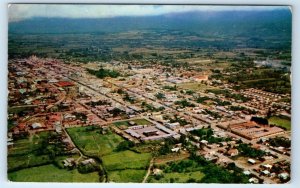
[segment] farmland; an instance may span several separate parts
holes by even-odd
[[[200,91],[204,91],[208,89],[215,89],[215,87],[204,85],[206,84],[202,84],[197,82],[191,82],[187,83],[183,83],[178,85],[178,87],[182,89],[196,91],[194,92]]]
[[[43,132],[43,133],[32,135],[34,136],[27,136],[23,138],[16,139],[15,142],[14,146],[8,149],[8,171],[13,171],[13,170],[25,168],[38,165],[51,163],[52,161],[47,154],[40,154],[39,151],[41,150],[42,144],[47,138],[50,134],[47,132]]]
[[[92,156],[96,156],[102,160],[104,168],[107,172],[108,176],[108,180],[114,182],[141,182],[145,174],[152,156],[151,153],[137,153],[133,151],[128,150],[120,151],[116,151],[117,147],[124,139],[118,135],[108,131],[108,133],[104,134],[99,133],[97,128],[94,130],[87,131],[85,126],[78,128],[73,128],[67,129],[70,135],[75,142],[78,147],[82,150],[84,154]],[[139,120],[141,121],[136,123],[146,123],[149,121]]]
[[[194,180],[196,181],[200,181],[204,176],[204,174],[202,172],[198,171],[194,172],[182,173],[175,172],[169,173],[165,173],[163,177],[162,178],[158,180],[154,178],[150,179],[149,183],[175,183],[173,182],[180,183],[187,183]]]
[[[113,133],[109,132],[106,134],[101,134],[98,129],[91,130],[87,130],[87,128],[85,127],[82,127],[78,128],[73,128],[67,129],[68,132],[74,141],[75,143],[86,155],[101,156],[109,154],[117,147],[117,145],[123,141],[123,138]]]
[[[130,169],[126,169],[128,170],[121,170],[113,171],[109,171],[108,175],[109,177],[109,181],[112,182],[129,182],[138,183],[142,182],[143,179],[146,173],[146,170]]]
[[[104,166],[105,166],[107,170],[113,170],[132,169],[146,169],[149,163],[151,158],[151,154],[147,153],[143,153],[141,154],[130,151],[126,150],[128,151],[116,152],[109,155],[104,156],[103,159]]]
[[[288,129],[286,130],[291,130],[291,120],[286,118],[282,118],[277,116],[273,116],[268,119],[270,124],[274,124],[281,127]]]
[[[34,167],[17,171],[15,172],[8,173],[8,178],[10,181],[25,182],[99,182],[99,177],[97,172],[90,173],[86,174],[82,174],[77,171],[76,169],[72,170],[60,169],[53,165],[43,165],[45,166]]]

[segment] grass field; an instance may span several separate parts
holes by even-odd
[[[32,166],[48,164],[52,162],[52,159],[47,155],[39,155],[39,156],[32,154],[26,154],[28,155],[12,156],[8,156],[7,160],[8,164],[8,170],[11,171],[17,169],[23,168],[27,168]]]
[[[16,169],[25,168],[32,166],[38,165],[47,164],[51,163],[52,159],[50,159],[48,155],[36,155],[35,152],[37,150],[41,147],[41,143],[48,137],[49,133],[50,132],[41,132],[41,133],[30,136],[23,138],[14,140],[14,144],[13,147],[8,148],[8,155],[7,159],[8,167],[8,171],[11,171]]]
[[[154,178],[153,177],[149,178],[149,183],[169,183],[173,181],[175,183],[185,183],[190,179],[194,179],[195,181],[199,181],[203,178],[205,174],[204,174],[200,171],[194,171],[196,172],[191,172],[177,173],[179,172],[165,173],[164,172],[163,177],[158,180]],[[171,180],[172,179],[174,180]]]
[[[149,125],[152,123],[150,122],[145,119],[137,119],[135,120],[131,120],[133,121],[139,125]]]
[[[103,165],[107,171],[110,181],[117,182],[141,182],[149,165],[151,158],[151,153],[136,153],[132,151],[127,150],[118,152],[114,151],[114,150],[124,139],[118,135],[111,132],[104,134],[99,133],[97,129],[91,131],[87,131],[86,127],[72,128],[66,129],[76,144],[85,154],[90,155],[96,155],[103,160]],[[149,122],[144,120],[139,123],[147,123]]]
[[[95,172],[87,174],[80,174],[76,169],[74,170],[70,170],[70,171],[63,169],[59,169],[53,165],[43,165],[45,166],[34,167],[17,171],[9,173],[8,174],[8,178],[10,181],[25,182],[99,182],[99,177],[97,172]]]
[[[86,154],[89,155],[95,155],[102,156],[107,155],[113,152],[113,150],[117,147],[120,142],[124,141],[124,139],[120,136],[116,134],[109,132],[106,134],[102,134],[97,131],[97,129],[92,131],[88,131],[87,132],[86,127],[81,127],[77,128],[71,128],[67,129],[68,132],[77,146]]]
[[[208,89],[215,89],[215,87],[209,86],[206,85],[198,82],[187,82],[189,83],[184,83],[178,84],[178,87],[181,89],[188,90],[192,90],[196,92],[198,91],[202,91],[203,92]]]
[[[125,151],[124,151],[113,153],[109,155],[103,156],[102,160],[104,165],[108,171],[120,170],[129,169],[147,169],[148,166],[151,159],[151,154],[149,153],[137,153],[127,150]]]
[[[145,175],[147,171],[148,170],[127,169],[129,170],[121,170],[113,171],[109,171],[108,175],[109,179],[109,181],[114,182],[124,182],[128,183],[129,182],[136,183],[140,183],[142,182]]]
[[[134,122],[138,125],[149,125],[152,123],[150,122],[145,119],[138,119],[134,120],[129,120]],[[128,122],[130,121],[122,121],[120,122],[115,122],[113,123],[114,125],[119,127],[122,126],[126,126],[126,127],[130,126]]]
[[[170,154],[164,155],[156,157],[154,161],[155,164],[163,164],[174,161],[178,161],[183,160],[189,157],[190,155],[189,153],[185,153],[177,154],[172,153]]]
[[[272,116],[274,117],[270,117],[269,120],[268,118],[269,124],[274,124],[279,126],[282,127],[286,128],[287,130],[291,130],[291,120],[275,116]]]
[[[26,138],[17,139],[13,141],[14,143],[13,147],[9,148],[8,150],[8,154],[11,155],[19,155],[31,153],[33,151],[39,148],[42,141],[43,142],[49,136],[49,132],[40,132],[42,133],[34,134],[35,135],[24,137]]]

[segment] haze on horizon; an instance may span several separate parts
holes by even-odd
[[[216,5],[109,5],[97,4],[99,5],[91,4],[11,4],[8,6],[9,10],[9,22],[13,22],[20,21],[36,17],[59,18],[107,18],[123,16],[151,16],[185,12],[196,11],[204,11],[208,12],[221,11],[264,11],[280,9],[290,9],[290,6],[234,6],[230,5],[226,6]]]

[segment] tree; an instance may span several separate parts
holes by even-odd
[[[259,124],[268,125],[268,120],[266,118],[258,117],[253,117],[252,116],[251,121],[254,121]]]
[[[127,150],[133,147],[134,147],[135,143],[134,145],[134,142],[130,141],[124,141],[122,142],[117,146],[116,151],[122,151]]]
[[[185,182],[190,183],[195,183],[196,181],[196,179],[192,178],[190,178]]]
[[[166,97],[165,96],[164,94],[159,92],[160,93],[155,94],[156,98],[160,100]]]
[[[118,108],[115,108],[113,109],[109,112],[113,114],[113,117],[115,117],[119,115],[124,112],[124,111]]]

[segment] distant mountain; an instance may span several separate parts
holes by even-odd
[[[292,16],[290,11],[286,9],[276,9],[278,10],[254,11],[212,11],[208,12],[204,11],[187,12],[181,13],[174,13],[157,16],[124,17],[104,18],[95,19],[87,18],[76,19],[64,18],[34,18],[16,22],[9,23],[9,34],[20,34],[71,33],[90,33],[113,32],[119,32],[133,30],[147,30],[151,29],[158,30],[176,30],[193,32],[205,36],[219,36],[249,37],[258,38],[271,37],[290,39],[291,35],[291,26]]]

